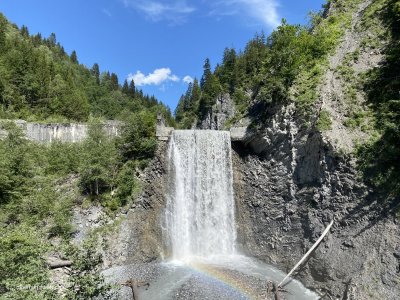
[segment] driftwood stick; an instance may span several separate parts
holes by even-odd
[[[322,234],[319,238],[314,244],[302,258],[293,268],[287,275],[278,285],[278,287],[281,287],[288,277],[298,268],[313,251],[319,244],[328,232],[333,224],[333,219],[328,226],[326,228]]]

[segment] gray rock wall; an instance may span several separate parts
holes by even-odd
[[[235,106],[233,101],[228,94],[222,94],[217,97],[215,105],[212,108],[209,114],[205,118],[205,119],[200,122],[199,129],[223,130],[225,125],[226,121],[235,115]]]
[[[333,147],[317,131],[298,129],[290,107],[285,107],[268,121],[264,129],[246,141],[233,143],[234,151],[234,184],[237,206],[239,241],[244,252],[277,266],[288,272],[313,244],[333,217],[335,221],[331,232],[295,277],[301,280],[306,286],[319,291],[323,299],[397,299],[400,292],[400,227],[397,218],[379,202],[379,198],[361,183],[351,160],[335,152]]]

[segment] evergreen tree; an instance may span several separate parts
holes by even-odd
[[[131,80],[130,84],[129,82],[128,97],[129,95],[132,99],[135,98],[136,94],[136,90],[135,85],[133,80]]]
[[[192,94],[193,88],[193,84],[189,82],[187,90],[184,97],[184,107],[183,107],[185,111],[189,111],[190,110]]]
[[[71,61],[75,64],[78,64],[78,60],[77,55],[75,50],[73,50],[70,57]]]
[[[100,84],[100,72],[99,65],[96,63],[94,63],[93,67],[91,69],[91,73],[96,79],[96,83],[99,84]]]
[[[0,12],[0,50],[2,50],[4,48],[6,40],[6,33],[5,35],[7,22],[6,20],[2,15]]]
[[[56,41],[56,37],[55,33],[51,33],[48,39],[49,48],[50,47],[55,47],[57,42]],[[76,51],[75,54],[76,56]]]
[[[195,113],[198,109],[198,107],[201,95],[201,91],[197,78],[195,78],[193,82],[193,86],[191,96],[190,106],[190,110]]]
[[[179,100],[176,108],[174,112],[175,118],[178,123],[182,121],[183,118],[185,113],[184,106],[185,98],[182,94]]]
[[[33,36],[31,36],[31,39],[35,47],[36,47],[40,46],[43,42],[43,41],[42,37],[40,33],[37,34]]]
[[[218,77],[221,83],[224,87],[226,89],[232,94],[234,92],[237,82],[237,76],[236,57],[236,53],[235,49],[231,48],[233,49],[226,48],[224,51],[223,58],[223,62],[219,72]]]
[[[116,74],[115,73],[111,73],[110,79],[111,87],[112,90],[118,90],[119,88],[118,78]]]
[[[207,57],[203,66],[203,75],[201,79],[200,84],[201,89],[203,89],[204,84],[208,77],[212,74],[211,71],[210,61]]]
[[[199,104],[199,109],[198,113],[202,119],[211,109],[216,100],[216,98],[221,91],[220,85],[218,79],[211,71],[210,62],[208,58],[206,58],[204,66],[204,70],[200,85],[202,92]]]
[[[30,36],[26,25],[20,28],[8,22],[6,18],[0,12],[0,118],[18,118],[36,120],[50,117],[67,118],[73,120],[86,121],[89,114],[115,118],[119,114],[146,109],[146,107],[159,106],[160,110],[166,108],[153,97],[149,97],[144,103],[143,92],[137,93],[133,81],[128,85],[129,95],[125,95],[127,91],[127,85],[123,86],[125,94],[121,92],[117,76],[108,72],[100,75],[99,65],[95,63],[91,69],[79,64],[76,51],[72,51],[71,55],[66,54],[63,47],[56,40],[55,34],[51,34],[48,38],[44,39],[38,34]]]
[[[129,95],[129,86],[127,80],[128,79],[125,79],[122,87],[122,93],[126,94],[124,95]]]
[[[21,35],[25,38],[29,38],[29,31],[27,27],[28,26],[22,25],[21,30],[20,28]]]

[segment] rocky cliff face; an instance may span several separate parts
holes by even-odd
[[[225,126],[225,122],[229,119],[235,115],[235,106],[229,94],[223,94],[217,97],[216,103],[211,110],[203,120],[202,119],[198,128],[202,129],[223,130]]]
[[[289,108],[283,108],[281,112],[275,115],[270,121],[266,130],[246,146],[242,143],[234,143],[235,194],[237,203],[238,235],[242,250],[249,255],[257,257],[284,270],[289,271],[316,240],[330,221],[335,220],[331,233],[323,242],[296,276],[307,286],[318,291],[326,299],[396,299],[400,291],[399,274],[400,227],[395,218],[384,213],[368,188],[361,183],[349,157],[339,155],[319,132],[311,130],[299,130]]]
[[[127,265],[135,263],[145,263],[160,260],[164,253],[162,231],[162,227],[165,205],[166,183],[166,173],[167,169],[166,158],[168,143],[160,140],[155,157],[150,164],[142,174],[138,174],[142,182],[142,192],[130,209],[121,213],[120,222],[114,222],[113,230],[110,233],[103,235],[104,253],[105,262],[103,267],[107,268],[113,266]]]
[[[233,142],[234,151],[235,187],[239,236],[242,250],[247,253],[279,267],[284,270],[289,271],[318,238],[331,219],[335,224],[330,233],[295,276],[307,286],[318,291],[324,299],[397,299],[400,294],[400,222],[390,208],[384,206],[376,193],[362,183],[352,152],[356,143],[368,138],[368,134],[356,128],[348,128],[345,123],[351,108],[345,97],[350,84],[337,72],[338,66],[347,65],[354,78],[378,65],[383,59],[380,48],[359,47],[364,36],[370,37],[375,33],[358,31],[364,11],[373,1],[364,1],[354,14],[351,26],[345,33],[343,40],[329,60],[329,64],[319,90],[320,97],[314,108],[316,117],[322,108],[331,115],[332,126],[328,131],[320,132],[313,125],[305,127],[296,114],[294,105],[270,108],[272,113],[261,129],[254,133],[246,135],[242,142]],[[365,97],[362,90],[357,89],[355,97],[358,109],[365,109]],[[350,62],[348,57],[357,51],[358,59]]]

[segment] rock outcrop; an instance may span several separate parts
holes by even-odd
[[[301,280],[306,286],[319,292],[323,299],[395,299],[400,292],[399,260],[397,252],[400,246],[400,227],[397,220],[380,206],[379,201],[359,179],[350,158],[335,152],[334,148],[319,132],[311,130],[299,130],[290,109],[286,107],[271,119],[265,130],[245,146],[243,142],[234,142],[234,167],[235,175],[234,184],[237,207],[238,237],[243,252],[277,266],[288,272],[316,240],[329,222],[334,219],[335,223],[329,235],[295,277]]]
[[[221,94],[216,98],[216,103],[211,110],[203,120],[202,119],[198,128],[201,129],[224,130],[226,121],[233,117],[235,114],[235,107],[234,103],[229,94]]]

